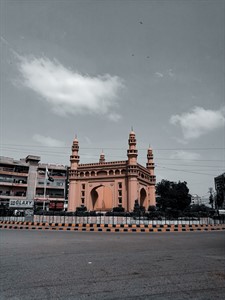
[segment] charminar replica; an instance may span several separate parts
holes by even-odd
[[[140,206],[144,206],[147,210],[150,205],[155,206],[155,187],[156,179],[154,175],[154,165],[152,149],[150,147],[147,151],[147,163],[145,167],[137,163],[138,151],[136,148],[136,139],[135,134],[132,130],[129,135],[127,155],[128,159],[123,161],[106,162],[104,154],[102,152],[98,163],[79,164],[79,143],[76,137],[74,140],[72,147],[72,155],[70,156],[69,185],[68,211],[75,211],[77,207],[86,206],[88,211],[111,211],[115,207],[123,207],[127,211],[133,211],[135,202],[137,200]]]

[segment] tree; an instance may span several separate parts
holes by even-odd
[[[134,207],[133,212],[137,214],[141,214],[145,213],[145,207],[144,206],[140,206],[138,202],[138,199],[136,199],[134,205]]]
[[[212,209],[213,207],[214,200],[213,193],[213,189],[211,186],[209,189],[210,196],[209,197],[209,204],[211,204]]]
[[[157,184],[156,187],[156,192],[159,197],[156,198],[157,203],[158,208],[163,211],[172,210],[180,210],[182,211],[190,205],[191,201],[191,195],[189,194],[189,190],[187,186],[187,182],[181,182],[179,181],[178,183],[169,181],[167,180],[163,180]]]

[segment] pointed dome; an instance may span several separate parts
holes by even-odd
[[[153,151],[151,147],[149,147],[147,151],[147,155],[153,157]]]
[[[79,144],[78,143],[77,134],[76,136],[75,134],[75,137],[73,141],[73,143]]]
[[[132,129],[131,132],[130,131],[129,136],[133,136],[134,138],[135,134],[135,133]]]
[[[102,163],[106,162],[105,161],[105,155],[102,149],[102,153],[101,151],[99,162]]]

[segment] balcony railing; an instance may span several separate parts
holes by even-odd
[[[17,174],[22,175],[23,173],[23,176],[28,176],[28,170],[23,170],[22,168],[22,170],[14,168],[4,167],[0,167],[0,172],[6,174]]]
[[[45,198],[49,198],[53,199],[51,198],[58,199],[63,199],[66,197],[63,195],[56,194],[52,194],[50,195],[47,194],[46,193]],[[44,198],[44,195],[42,194],[36,194],[36,196],[34,197],[39,198]]]

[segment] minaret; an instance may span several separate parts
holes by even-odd
[[[132,129],[129,135],[128,146],[129,144],[129,149],[127,150],[128,162],[128,167],[127,171],[128,177],[128,194],[127,209],[128,211],[132,211],[134,207],[135,200],[139,199],[138,198],[138,183],[137,179],[138,175],[137,168],[137,161],[138,151],[136,148],[136,139],[135,134]]]
[[[137,161],[138,151],[136,148],[136,139],[134,131],[131,131],[129,135],[128,146],[129,144],[129,149],[127,150],[128,162],[129,165],[137,165]]]
[[[105,156],[103,151],[102,149],[102,153],[100,155],[99,163],[104,163],[105,161]]]
[[[79,148],[79,143],[77,137],[75,137],[75,138],[72,145],[72,154],[70,157],[70,161],[69,180],[69,186],[68,205],[68,211],[74,211],[77,209],[75,208],[79,206],[79,200],[78,189],[77,180],[78,170],[77,172],[79,161],[79,154],[78,156]]]
[[[151,147],[149,147],[147,151],[147,160],[146,167],[148,170],[151,176],[152,174],[154,177],[154,165],[153,156],[153,152]]]
[[[148,187],[148,206],[154,206],[156,205],[155,194],[155,182],[154,169],[155,167],[153,157],[153,152],[151,147],[149,147],[147,151],[147,160],[146,167],[150,174],[150,185]]]

